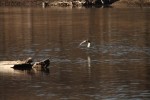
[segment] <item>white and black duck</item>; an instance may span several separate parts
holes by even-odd
[[[79,46],[83,46],[81,45],[86,44],[89,49],[91,45],[91,41],[87,39],[87,40],[82,41],[79,45]]]

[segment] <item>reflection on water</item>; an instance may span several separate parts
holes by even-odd
[[[41,100],[59,100],[63,99],[80,100],[102,100],[100,99],[109,100],[149,100],[150,98],[150,47],[150,25],[150,21],[149,16],[150,12],[148,8],[140,9],[85,9],[49,8],[45,9],[37,8],[1,8],[0,11],[0,100],[32,100],[36,99]],[[15,70],[9,67],[14,65],[13,61],[20,59],[21,60],[32,56],[36,62],[50,57],[51,63],[48,70],[37,70],[33,69],[29,70]],[[80,47],[78,46],[84,39],[89,39],[92,47],[88,48],[84,45]]]

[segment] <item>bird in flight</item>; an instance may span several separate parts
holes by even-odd
[[[91,44],[90,40],[86,40],[82,41],[79,45],[80,46],[86,43],[88,48],[92,45]]]

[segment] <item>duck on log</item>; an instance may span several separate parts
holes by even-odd
[[[43,61],[33,63],[33,59],[30,57],[29,59],[28,57],[25,61],[21,61],[20,63],[14,65],[12,68],[20,70],[29,70],[33,68],[40,68],[38,67],[47,68],[50,64],[50,60],[49,59],[41,60]]]
[[[24,68],[24,70],[31,69],[33,64],[32,65],[33,59],[30,57],[28,58],[27,59],[23,61],[19,61],[18,64],[16,64],[11,68],[23,70]]]

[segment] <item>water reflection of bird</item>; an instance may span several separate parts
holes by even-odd
[[[90,69],[91,65],[91,60],[90,56],[87,57],[88,66]]]
[[[88,49],[91,45],[91,41],[89,40],[85,40],[83,41],[78,45],[80,46],[84,44],[84,43],[88,43],[87,44]]]

